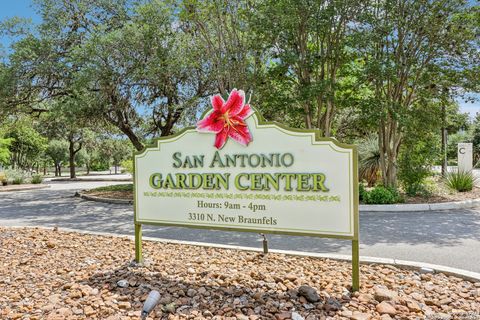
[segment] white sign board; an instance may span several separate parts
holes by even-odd
[[[157,140],[156,146],[149,147],[135,156],[135,208],[137,224],[154,224],[275,233],[333,236],[354,239],[358,204],[356,153],[355,149],[330,139],[326,140],[318,139],[313,132],[292,131],[274,124],[260,124],[256,114],[245,120],[253,138],[246,147],[231,139],[219,150],[213,146],[214,135],[199,132],[195,129],[188,129],[175,136]]]
[[[458,146],[458,170],[463,172],[472,170],[473,162],[473,147],[472,143],[459,143]]]
[[[142,224],[179,226],[183,227],[341,238],[352,240],[352,290],[359,290],[358,196],[357,153],[355,147],[327,138],[320,138],[318,131],[289,129],[273,123],[264,123],[245,100],[244,91],[233,89],[226,101],[219,95],[211,97],[212,108],[197,124],[196,128],[189,128],[173,136],[157,139],[155,144],[134,155],[135,217],[135,258],[138,263],[142,261]]]

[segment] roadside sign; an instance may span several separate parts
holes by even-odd
[[[337,238],[352,240],[353,289],[358,291],[358,231],[359,227],[358,202],[357,152],[354,146],[344,144],[329,138],[321,138],[318,131],[291,129],[275,123],[267,122],[245,102],[243,92],[234,90],[226,102],[218,96],[212,98],[213,107],[194,128],[188,128],[175,135],[158,139],[155,144],[134,155],[135,174],[134,178],[135,194],[136,260],[141,262],[141,225],[146,224],[238,231]]]

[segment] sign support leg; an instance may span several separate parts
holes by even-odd
[[[360,282],[359,275],[360,275],[359,268],[359,241],[357,240],[352,240],[352,290],[353,292],[358,291],[360,286]]]
[[[141,263],[143,262],[142,245],[142,228],[141,224],[135,224],[135,262],[137,263]]]

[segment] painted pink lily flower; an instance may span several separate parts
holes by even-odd
[[[197,130],[201,132],[212,132],[216,133],[216,137],[214,145],[217,149],[221,149],[225,144],[229,137],[246,147],[252,139],[252,137],[247,125],[244,120],[254,113],[249,104],[245,104],[245,94],[243,90],[233,89],[230,94],[226,103],[220,95],[211,96],[211,103],[213,107],[213,111],[203,119],[197,123]]]

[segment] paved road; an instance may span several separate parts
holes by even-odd
[[[375,213],[361,213],[360,220],[361,237],[360,254],[364,256],[382,257],[431,263],[480,272],[480,208],[469,210],[460,210],[429,212]],[[133,234],[133,212],[131,207],[127,205],[106,204],[82,200],[73,196],[77,190],[112,184],[112,182],[80,182],[51,182],[51,189],[16,192],[0,193],[0,226],[55,226],[101,232],[119,233],[129,235]],[[261,248],[261,240],[257,234],[187,229],[172,227],[152,227],[144,226],[145,236],[256,247]],[[350,254],[350,242],[331,239],[269,235],[270,248],[312,252]]]

